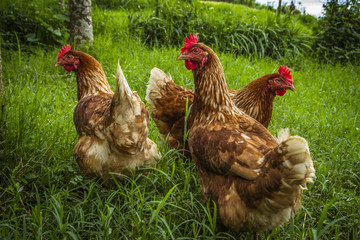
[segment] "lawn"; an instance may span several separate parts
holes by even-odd
[[[27,52],[7,50],[2,50],[2,66],[4,95],[1,100],[4,105],[1,115],[0,236],[5,239],[214,239],[218,237],[233,239],[253,239],[250,233],[217,232],[215,220],[207,205],[200,202],[201,196],[199,179],[193,162],[185,160],[183,156],[163,145],[154,121],[150,121],[149,137],[157,143],[162,154],[158,167],[146,175],[136,174],[111,188],[106,188],[100,179],[85,179],[72,154],[77,137],[72,118],[73,111],[76,104],[77,89],[75,75],[54,66],[60,46],[51,49],[33,48],[33,52]],[[279,128],[289,127],[292,134],[301,136],[308,140],[316,171],[316,179],[303,194],[303,207],[288,223],[269,232],[259,234],[259,239],[359,239],[360,165],[360,121],[359,117],[360,93],[360,67],[351,65],[329,64],[319,63],[309,58],[275,60],[268,58],[262,59],[219,53],[229,87],[239,89],[255,78],[276,71],[280,65],[288,65],[292,70],[296,90],[275,99],[273,114],[269,129],[274,136]],[[120,31],[95,34],[94,46],[87,51],[101,63],[111,85],[115,90],[115,80],[112,76],[115,72],[118,59],[131,88],[145,101],[146,85],[152,68],[157,67],[170,74],[178,84],[193,88],[192,75],[176,57],[180,52],[180,47],[149,48],[138,40]],[[117,15],[109,10],[103,17],[116,20]],[[100,11],[93,14],[100,18]],[[98,22],[97,28],[103,26]]]

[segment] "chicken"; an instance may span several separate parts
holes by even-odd
[[[104,72],[99,62],[91,56],[83,52],[72,50],[69,44],[60,50],[55,66],[62,66],[68,71],[74,71],[77,79],[78,92],[77,90],[78,103],[74,111],[74,122],[79,137],[74,150],[75,159],[80,167],[87,177],[102,177],[107,183],[113,174],[117,179],[121,179],[126,175],[130,175],[137,168],[145,164],[155,166],[157,161],[160,157],[156,144],[151,140],[147,138],[148,134],[148,130],[149,114],[147,108],[138,95],[131,91],[118,62],[116,75],[117,83],[115,95],[111,89]]]
[[[164,139],[167,139],[172,148],[184,149],[184,133],[191,128],[192,122],[191,112],[187,119],[187,129],[184,131],[186,104],[187,100],[190,107],[193,102],[194,91],[178,85],[161,70],[157,68],[152,68],[146,94],[146,99],[150,107],[151,115]],[[232,100],[238,108],[257,120],[267,128],[271,119],[274,99],[276,95],[283,96],[287,89],[295,91],[293,84],[292,76],[289,69],[284,66],[280,66],[277,73],[268,74],[253,81],[240,90],[228,90]],[[197,38],[195,37],[192,43],[197,43]],[[185,149],[188,150],[187,144],[185,144]]]
[[[296,136],[289,136],[289,131],[280,131],[278,142],[265,127],[236,107],[228,92],[224,73],[219,59],[212,49],[201,43],[191,43],[191,34],[177,59],[186,61],[186,67],[192,70],[195,86],[195,94],[193,106],[191,110],[194,118],[188,139],[190,151],[198,172],[201,185],[203,202],[210,199],[216,203],[218,214],[223,225],[233,231],[237,232],[241,231],[258,232],[266,231],[276,227],[288,221],[292,211],[295,213],[299,206],[302,189],[315,177],[315,171],[309,150],[307,141],[303,138]]]

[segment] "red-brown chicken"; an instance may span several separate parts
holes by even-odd
[[[79,135],[74,151],[75,158],[80,167],[88,177],[100,177],[107,181],[113,172],[116,178],[122,179],[124,175],[130,175],[133,170],[145,164],[155,166],[156,162],[160,157],[156,144],[148,138],[148,128],[149,114],[146,107],[138,95],[131,91],[121,69],[118,63],[116,77],[117,81],[117,85],[115,94],[113,93],[107,80],[104,72],[99,62],[91,56],[83,52],[72,50],[69,44],[60,50],[55,66],[62,66],[68,71],[72,71],[76,74],[78,90],[78,103],[74,111],[74,121],[76,129]]]
[[[189,107],[192,104],[194,91],[178,85],[159,68],[152,69],[146,95],[146,99],[150,107],[151,115],[164,139],[167,139],[171,147],[181,149],[183,148],[184,138],[184,128],[186,105],[187,98]],[[277,73],[268,74],[253,81],[240,90],[229,90],[230,97],[237,107],[261,123],[267,128],[271,119],[273,107],[273,102],[276,95],[283,96],[287,89],[294,91],[293,81],[290,71],[287,67],[280,66]],[[191,111],[187,123],[187,130],[191,128],[192,122]],[[193,43],[197,43],[197,38],[193,38]],[[186,144],[184,149],[189,150]]]
[[[301,192],[315,175],[315,171],[306,139],[296,136],[289,136],[288,131],[279,132],[278,142],[264,126],[237,108],[232,101],[228,91],[223,70],[219,59],[212,49],[202,43],[191,43],[191,34],[177,59],[186,61],[186,67],[192,70],[195,84],[195,95],[192,112],[194,118],[188,139],[190,151],[199,174],[201,184],[203,201],[210,199],[216,203],[221,222],[228,228],[236,232],[241,231],[260,232],[272,229],[288,221],[292,211],[296,211],[300,202]]]

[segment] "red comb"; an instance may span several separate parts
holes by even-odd
[[[60,50],[58,55],[58,59],[62,58],[65,53],[71,50],[71,46],[69,45],[64,46],[66,45],[64,45]]]
[[[189,37],[186,37],[185,43],[183,48],[181,48],[181,52],[188,50],[190,47],[191,46],[199,41],[198,40],[198,39],[196,34],[194,32],[192,36],[190,32]]]
[[[286,66],[281,65],[278,70],[279,74],[283,75],[286,79],[286,81],[292,84],[293,82],[292,76],[289,68]]]

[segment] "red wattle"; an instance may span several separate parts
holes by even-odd
[[[277,90],[276,89],[275,94],[279,96],[283,96],[286,92],[286,89],[280,89],[282,90]]]
[[[185,65],[188,70],[192,70],[197,68],[197,64],[188,60],[186,60],[185,63]]]
[[[73,66],[65,65],[64,66],[65,70],[70,71],[68,72],[73,71],[74,67]]]

